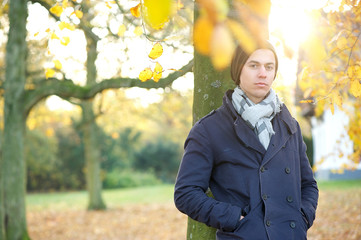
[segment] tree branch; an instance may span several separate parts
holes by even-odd
[[[155,88],[164,88],[170,85],[174,81],[187,73],[192,71],[193,65],[193,60],[192,60],[179,70],[172,73],[157,82],[150,80],[146,82],[142,82],[136,78],[115,78],[102,81],[93,85],[81,86],[75,84],[70,80],[59,80],[54,78],[39,80],[42,84],[37,85],[34,89],[26,91],[24,96],[25,106],[25,114],[28,114],[34,105],[41,100],[51,95],[56,95],[65,99],[69,98],[88,99],[93,98],[98,93],[106,89],[127,88],[136,87],[148,89]]]

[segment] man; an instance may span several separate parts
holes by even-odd
[[[239,46],[236,50],[231,64],[231,76],[236,85],[236,89],[227,91],[223,99],[223,105],[196,123],[190,132],[185,144],[185,150],[176,182],[174,196],[176,207],[182,212],[194,219],[217,229],[217,239],[274,240],[307,239],[307,230],[313,225],[318,199],[318,189],[306,153],[306,147],[303,141],[299,124],[290,114],[287,108],[280,100],[271,87],[276,75],[278,67],[278,58],[272,45],[267,42],[248,56]],[[215,199],[210,198],[204,193],[210,187]]]

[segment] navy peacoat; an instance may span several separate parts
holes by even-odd
[[[224,97],[222,106],[197,122],[190,131],[185,143],[185,150],[176,181],[174,195],[175,204],[178,209],[192,218],[209,226],[217,228],[217,240],[233,239],[258,240],[299,240],[307,239],[307,230],[313,225],[318,199],[318,188],[306,154],[306,147],[303,141],[299,124],[291,115],[285,105],[282,105],[281,112],[275,116],[272,122],[275,133],[272,137],[266,151],[253,131],[236,112],[231,102],[232,90],[228,90]],[[215,199],[208,197],[205,193],[209,187]],[[246,216],[240,221],[241,215]]]

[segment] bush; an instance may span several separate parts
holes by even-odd
[[[313,141],[312,137],[303,136],[304,141],[307,147],[306,153],[309,160],[311,166],[313,166]]]
[[[103,182],[103,186],[105,189],[120,188],[136,187],[140,186],[151,185],[156,185],[162,182],[158,179],[157,179],[155,175],[151,173],[137,172],[139,171],[129,170],[121,170],[117,169],[115,170],[111,170],[113,171],[107,173]]]
[[[54,140],[47,137],[42,133],[38,131],[28,131],[25,141],[25,156],[27,176],[27,190],[32,191],[44,191],[53,190],[59,188],[59,183],[63,177],[56,173],[57,169],[61,166],[61,162],[59,162],[56,156],[57,144]]]
[[[136,153],[133,167],[138,170],[145,171],[153,171],[156,176],[164,182],[173,183],[175,179],[178,169],[181,156],[180,146],[174,142],[164,139],[158,138],[153,142],[149,142],[144,146]]]

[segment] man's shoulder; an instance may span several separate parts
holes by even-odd
[[[296,119],[293,117],[288,109],[284,103],[281,108],[280,117],[284,123],[285,123],[288,129],[291,133],[295,133],[297,130],[298,123]]]
[[[198,125],[200,123],[208,122],[212,120],[212,119],[216,117],[217,113],[217,110],[214,109],[212,110],[207,114],[201,118],[197,121]]]

